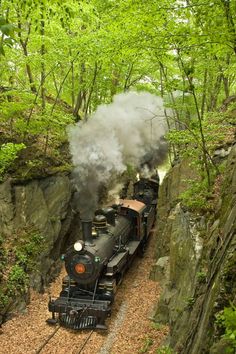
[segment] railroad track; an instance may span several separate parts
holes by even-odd
[[[46,346],[49,342],[60,329],[61,327],[62,326],[58,325],[57,326],[54,330],[36,351],[35,354],[40,354],[42,351]],[[95,330],[91,330],[85,339],[82,343],[80,348],[77,354],[81,354],[86,346],[94,331]]]
[[[81,354],[83,350],[87,344],[94,331],[95,330],[91,330],[90,332],[84,341],[82,345],[77,354]]]
[[[54,336],[58,331],[61,328],[59,324],[49,336],[43,343],[38,350],[36,350],[35,354],[40,354],[45,347]]]

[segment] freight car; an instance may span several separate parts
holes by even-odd
[[[49,301],[48,308],[53,316],[46,321],[50,324],[55,324],[59,322],[62,326],[76,330],[85,329],[107,329],[105,322],[106,318],[110,316],[111,312],[111,308],[117,288],[135,256],[139,253],[143,252],[147,243],[151,230],[155,220],[159,183],[158,174],[155,178],[149,179],[142,178],[134,184],[134,194],[133,199],[121,199],[118,204],[109,207],[100,209],[96,212],[93,220],[82,220],[82,228],[83,240],[76,241],[74,245],[70,246],[64,256],[65,266],[68,275],[63,279],[62,290],[59,297]]]

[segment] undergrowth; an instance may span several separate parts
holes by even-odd
[[[27,293],[29,285],[29,274],[36,269],[37,263],[37,257],[43,250],[44,246],[43,242],[44,238],[40,233],[34,230],[22,230],[11,240],[10,244],[4,243],[4,238],[0,236],[0,267],[1,271],[0,286],[0,310],[3,314],[5,308],[11,305],[11,303],[16,296],[23,295]]]
[[[227,340],[228,340],[229,344],[227,348],[227,353],[235,353],[236,349],[236,307],[235,305],[231,303],[229,307],[225,307],[224,310],[217,314],[216,319],[216,324],[221,328],[224,330],[224,334],[221,337]]]

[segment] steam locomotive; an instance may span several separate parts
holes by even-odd
[[[97,210],[93,220],[82,220],[83,240],[79,240],[69,247],[64,256],[65,266],[68,275],[63,279],[62,290],[59,297],[54,299],[49,300],[48,308],[53,316],[46,321],[50,324],[55,324],[59,322],[62,326],[75,330],[86,329],[107,329],[105,321],[111,314],[111,308],[117,288],[135,256],[139,253],[143,252],[147,243],[151,230],[155,220],[159,183],[158,174],[149,179],[142,178],[134,184],[134,190],[133,199],[121,199],[118,204]]]

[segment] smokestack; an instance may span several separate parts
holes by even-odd
[[[81,221],[82,225],[82,229],[83,239],[86,244],[91,244],[89,245],[93,244],[92,231],[92,221],[90,220],[83,220]]]

